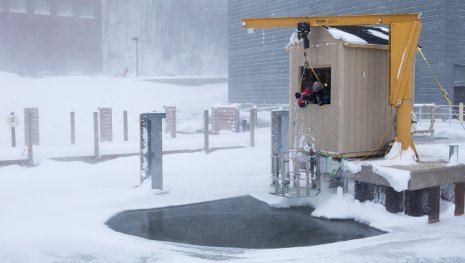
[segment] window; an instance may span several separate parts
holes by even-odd
[[[37,14],[49,15],[50,13],[50,4],[49,0],[34,0],[34,13]]]
[[[79,13],[81,18],[95,18],[93,1],[91,0],[81,0],[80,3],[80,10],[79,8],[80,13]]]
[[[323,105],[331,103],[331,67],[312,68],[301,67],[301,85],[300,89],[302,94],[304,94],[304,89],[311,90],[311,95],[306,96],[305,99],[311,104],[316,104]],[[319,83],[315,83],[319,81]]]
[[[58,0],[57,3],[57,15],[60,16],[67,16],[69,17],[73,16],[72,7],[72,0]]]
[[[26,13],[27,11],[26,4],[26,0],[10,0],[9,4],[9,8],[10,12],[22,13]]]

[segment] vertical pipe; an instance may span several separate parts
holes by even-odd
[[[176,129],[177,131],[176,122],[176,107],[173,107],[171,110],[171,118],[172,122],[171,127],[171,138],[176,138]]]
[[[464,105],[465,104],[461,103],[459,105],[459,121],[462,122],[463,122],[463,118],[464,114],[463,116]]]
[[[75,144],[75,114],[74,112],[70,112],[70,125],[71,135],[70,133],[71,139],[71,144]]]
[[[16,136],[15,127],[11,127],[11,141],[12,147],[16,147]]]
[[[255,145],[255,138],[254,133],[255,135],[256,117],[256,113],[257,109],[255,108],[254,108],[250,110],[250,147],[254,147]]]
[[[295,180],[294,185],[296,189],[296,193],[297,197],[300,197],[300,173],[299,162],[297,154],[297,152],[296,151],[294,158],[294,176]]]
[[[204,149],[207,154],[209,151],[209,114],[208,110],[205,110],[204,113]]]
[[[99,127],[98,118],[98,114],[99,113],[95,112],[93,114],[94,133],[94,158],[99,160],[100,156],[99,141],[100,141],[99,136]]]
[[[305,167],[306,183],[306,195],[309,196],[310,194],[310,186],[311,188],[310,180],[310,162],[309,158],[306,158]]]
[[[124,141],[128,141],[128,115],[127,111],[123,111],[123,126],[124,132],[123,130],[124,134]]]

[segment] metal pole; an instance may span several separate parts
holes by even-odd
[[[98,113],[96,112],[93,113],[94,131],[94,157],[95,159],[99,159],[100,157],[99,141],[100,142],[99,136]]]
[[[32,124],[31,126],[32,120],[32,114],[33,113],[29,112],[27,114],[27,127],[28,127],[26,136],[27,138],[27,160],[28,166],[32,166],[34,165],[33,156],[33,149],[32,130]]]
[[[15,127],[11,127],[11,139],[12,147],[16,147],[16,138]]]
[[[70,112],[70,118],[71,140],[71,144],[75,144],[75,114],[74,112]]]
[[[205,110],[204,113],[204,149],[207,154],[209,151],[209,114],[208,110]]]
[[[250,147],[254,147],[255,145],[255,135],[254,137],[255,132],[256,120],[256,114],[257,110],[258,109],[254,108],[250,110]]]
[[[124,132],[124,141],[128,141],[128,115],[127,111],[123,111],[123,122],[124,128],[123,126]]]

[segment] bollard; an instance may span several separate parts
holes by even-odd
[[[255,145],[255,138],[254,133],[255,135],[256,120],[257,114],[257,110],[258,109],[254,108],[250,110],[250,147],[254,147]]]
[[[151,181],[152,189],[158,189],[162,190],[163,186],[163,172],[162,131],[162,119],[166,117],[166,113],[145,113],[140,115],[141,124],[140,124],[142,133],[141,136],[143,143],[141,141],[141,146],[144,145],[144,149],[141,149],[141,172],[145,172],[145,178],[151,177]]]
[[[209,151],[209,114],[208,110],[205,110],[204,113],[204,149],[207,154]]]
[[[94,157],[95,159],[99,159],[100,157],[100,153],[99,144],[100,140],[99,135],[99,119],[98,114],[99,113],[95,112],[93,114],[94,133]]]
[[[16,147],[16,134],[15,127],[11,127],[11,141],[12,147]]]
[[[124,141],[128,141],[128,115],[127,111],[123,111],[123,121],[124,137]]]
[[[71,144],[75,144],[75,114],[74,112],[70,112],[70,124],[71,136],[70,134],[71,138]]]
[[[32,166],[34,165],[33,156],[33,146],[34,142],[33,140],[32,121],[32,112],[27,112],[27,125],[28,129],[26,130],[27,146],[27,166]]]

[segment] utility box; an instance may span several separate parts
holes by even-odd
[[[388,102],[389,90],[388,72],[389,68],[388,61],[388,29],[380,27],[358,26],[339,27],[311,27],[310,47],[307,51],[307,60],[304,55],[303,42],[294,40],[298,37],[291,37],[291,42],[286,48],[289,54],[289,60],[290,86],[289,145],[291,149],[301,149],[307,145],[311,145],[316,150],[324,152],[335,157],[359,157],[369,155],[377,155],[384,151],[383,147],[394,139],[394,118],[395,114]],[[298,105],[295,93],[302,93],[306,86],[311,84],[316,80],[315,73],[324,85],[324,93],[320,101],[302,108]]]

